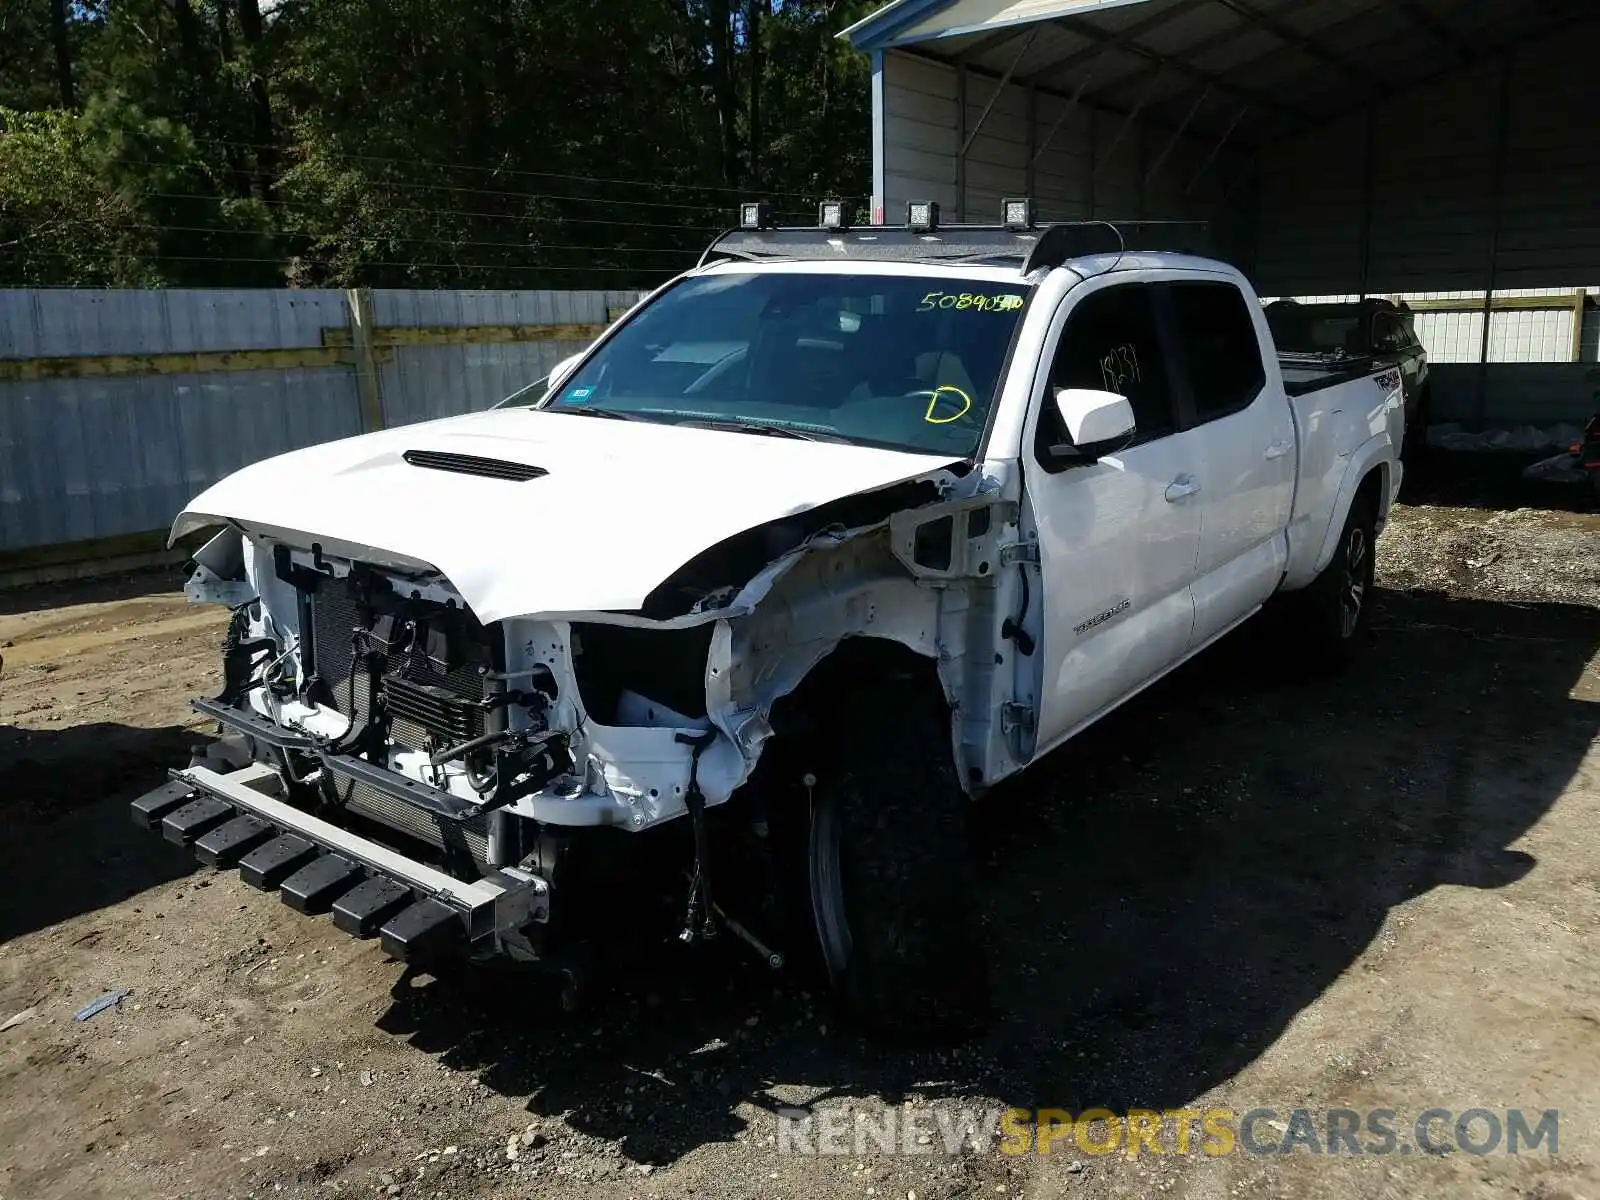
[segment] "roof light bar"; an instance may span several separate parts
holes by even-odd
[[[1034,229],[1034,206],[1031,198],[1007,198],[1002,201],[1002,224],[1007,230],[1018,231]]]
[[[845,203],[841,200],[825,200],[820,203],[818,223],[820,228],[834,230],[846,230],[850,227]]]
[[[774,228],[770,206],[766,201],[741,202],[740,211],[740,228],[747,230],[765,230]]]
[[[906,224],[909,229],[916,232],[932,232],[938,230],[940,207],[937,202],[929,200],[913,200],[908,203]]]

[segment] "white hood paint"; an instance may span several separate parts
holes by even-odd
[[[366,548],[437,568],[483,621],[636,609],[659,583],[698,553],[746,529],[838,499],[938,471],[954,459],[865,447],[580,416],[530,409],[504,409],[390,430],[291,452],[242,469],[197,496],[173,524],[172,538],[225,520],[308,547],[312,541]],[[446,451],[540,466],[550,474],[525,482],[511,482],[414,467],[400,457],[411,449]]]

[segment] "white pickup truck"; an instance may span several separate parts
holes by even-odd
[[[136,820],[251,882],[409,960],[462,951],[571,968],[587,941],[648,918],[661,863],[679,937],[745,942],[775,967],[815,963],[858,1016],[944,1025],[975,1020],[986,1006],[981,932],[966,859],[968,805],[1246,620],[1278,593],[1295,591],[1296,658],[1336,666],[1355,652],[1366,627],[1374,543],[1401,480],[1402,390],[1393,370],[1339,377],[1281,369],[1259,302],[1242,274],[1221,262],[1161,250],[1084,248],[1091,225],[769,229],[760,211],[552,375],[534,401],[308,448],[246,467],[195,498],[172,534],[222,527],[196,555],[190,597],[233,608],[220,696],[195,702],[227,736],[134,807]]]

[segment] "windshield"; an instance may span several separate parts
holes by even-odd
[[[1278,350],[1293,352],[1367,354],[1368,350],[1361,315],[1349,309],[1320,309],[1296,305],[1274,305],[1267,308],[1268,324]]]
[[[638,313],[550,398],[547,408],[666,422],[715,425],[963,457],[978,447],[1014,333],[1028,298],[1026,286],[954,277],[778,272],[717,274],[684,280]]]

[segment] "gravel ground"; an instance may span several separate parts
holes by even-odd
[[[185,605],[165,577],[0,597],[0,809],[11,835],[0,841],[0,1019],[32,1011],[0,1034],[0,1200],[162,1196],[751,1197],[1469,1196],[1600,1197],[1600,968],[1593,953],[1600,906],[1600,517],[1519,506],[1520,496],[1469,508],[1423,486],[1382,539],[1373,650],[1340,681],[1300,682],[1269,623],[1241,631],[991,799],[978,845],[1000,1017],[984,1039],[940,1052],[871,1047],[837,1024],[819,1000],[737,958],[694,959],[672,946],[637,944],[579,1014],[562,1014],[547,986],[514,975],[411,975],[379,953],[132,828],[124,807],[199,735],[185,698],[213,687],[220,621]],[[1561,1110],[1558,1155],[1091,1155],[1066,1141],[1049,1154],[945,1153],[938,1117],[1007,1106],[1095,1107],[1230,1108],[1394,1108],[1405,1122],[1425,1107]],[[847,1130],[909,1107],[933,1119],[905,1150],[813,1157],[778,1152],[777,1112],[793,1105],[842,1114]],[[72,1012],[102,992],[127,988],[123,1003],[79,1024]]]
[[[1378,566],[1380,585],[1398,590],[1417,590],[1444,587],[1453,595],[1514,602],[1593,605],[1600,596],[1600,521],[1590,515],[1522,508],[1492,512],[1428,505],[1407,507],[1385,538]]]

